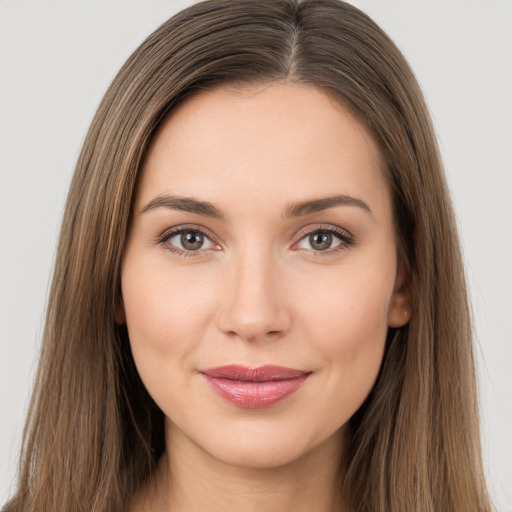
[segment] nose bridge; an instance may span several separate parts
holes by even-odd
[[[279,268],[278,260],[269,248],[246,248],[235,256],[231,262],[229,276],[225,298],[220,316],[220,325],[222,330],[227,333],[248,340],[275,338],[289,329],[290,317],[282,291],[281,284],[282,275]]]

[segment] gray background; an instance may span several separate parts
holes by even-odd
[[[12,486],[17,451],[34,371],[55,244],[67,188],[82,140],[97,105],[114,74],[135,47],[164,20],[193,1],[133,0],[0,0],[0,503],[4,502]],[[491,489],[500,511],[512,511],[512,296],[512,0],[356,0],[352,1],[379,22],[408,57],[424,89],[434,119],[459,220],[463,242],[479,340],[478,357],[485,462]]]

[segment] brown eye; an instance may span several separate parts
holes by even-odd
[[[203,245],[204,241],[204,236],[202,233],[195,231],[188,231],[181,233],[180,240],[182,247],[186,250],[195,251],[201,249]]]
[[[212,249],[217,247],[204,233],[198,230],[190,229],[182,229],[165,236],[162,241],[170,249],[175,249],[182,252],[196,252],[207,249]]]
[[[318,229],[310,232],[302,237],[297,244],[297,248],[319,253],[323,252],[330,253],[332,249],[342,249],[353,244],[353,238],[346,232],[336,229],[329,229]]]

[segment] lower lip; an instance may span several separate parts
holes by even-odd
[[[308,374],[288,379],[271,381],[257,382],[250,382],[213,377],[203,374],[211,388],[221,397],[231,403],[239,407],[252,409],[268,407],[283,400],[297,391],[308,377]]]

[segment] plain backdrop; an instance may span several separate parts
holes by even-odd
[[[159,24],[192,1],[152,0],[0,0],[0,504],[5,501],[11,489],[22,428],[36,363],[55,245],[67,189],[83,138],[100,99],[117,70],[140,42]],[[353,0],[354,4],[366,11],[390,34],[409,60],[423,88],[434,119],[460,224],[479,343],[477,350],[482,418],[482,437],[488,480],[499,511],[512,512],[512,19],[512,0]]]

